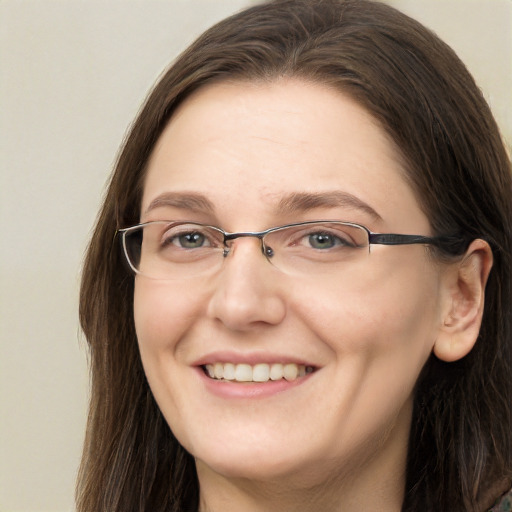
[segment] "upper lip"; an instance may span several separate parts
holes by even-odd
[[[254,365],[264,363],[272,364],[281,363],[281,364],[292,363],[306,366],[317,367],[319,366],[306,359],[291,355],[272,353],[244,353],[223,351],[207,353],[194,361],[193,360],[192,366],[203,366],[209,364],[220,363],[247,364],[254,366]]]

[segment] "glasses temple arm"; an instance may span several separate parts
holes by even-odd
[[[421,244],[438,244],[438,239],[436,238],[429,237],[418,235],[390,234],[387,234],[369,233],[369,244],[390,245],[398,245]]]
[[[432,245],[452,254],[462,254],[466,249],[470,242],[470,240],[462,236],[447,236],[429,237],[417,235],[391,234],[369,233],[369,244],[390,245],[400,245],[421,244]]]

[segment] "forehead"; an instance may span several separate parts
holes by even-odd
[[[367,204],[380,215],[379,208],[419,209],[412,192],[404,179],[399,154],[385,132],[367,112],[349,97],[326,86],[292,79],[282,79],[271,83],[221,83],[208,86],[191,95],[177,110],[155,146],[148,166],[142,208],[142,213],[162,194],[180,192],[199,194],[208,200],[216,214],[238,218],[249,217],[254,214],[268,215],[293,194],[343,192]]]

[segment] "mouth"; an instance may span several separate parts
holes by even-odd
[[[245,383],[249,383],[253,382],[260,383],[285,380],[290,382],[314,372],[315,367],[293,363],[260,363],[253,365],[243,363],[238,364],[227,362],[215,362],[217,363],[201,365],[206,376],[214,380]]]

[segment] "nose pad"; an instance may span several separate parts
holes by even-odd
[[[261,239],[262,245],[262,252],[267,259],[270,260],[274,255],[274,250],[269,246],[265,245],[264,241],[262,240]]]

